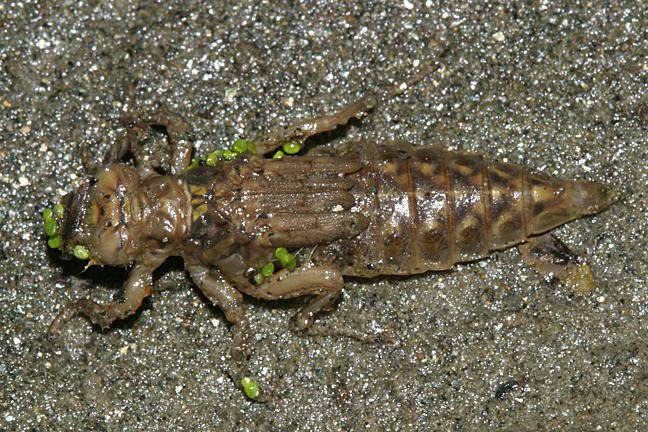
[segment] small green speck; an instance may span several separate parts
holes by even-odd
[[[58,249],[61,245],[62,244],[60,236],[56,235],[48,238],[48,246],[53,249]]]
[[[261,271],[261,274],[266,277],[270,276],[274,273],[275,267],[274,268],[274,263],[270,262],[265,265],[264,266]]]
[[[54,216],[58,218],[62,218],[64,213],[64,209],[62,205],[60,203],[55,205],[54,206],[52,210],[54,215]]]
[[[52,219],[53,212],[52,209],[48,208],[47,208],[43,210],[43,217],[45,220]]]
[[[240,382],[243,388],[246,395],[251,399],[255,399],[259,397],[260,393],[260,389],[257,383],[254,382],[251,378],[247,377],[243,377]]]
[[[77,258],[81,260],[86,260],[90,258],[91,256],[90,251],[85,247],[81,245],[75,245],[73,249],[73,255]]]
[[[290,155],[298,153],[300,150],[300,145],[294,142],[288,142],[284,144],[283,144],[282,148],[285,153]]]
[[[242,153],[246,152],[249,148],[248,143],[249,145],[249,142],[243,139],[238,139],[236,140],[235,140],[232,146],[232,151],[236,152],[237,153]]]
[[[282,158],[286,155],[285,154],[282,150],[278,150],[273,156],[273,158]]]
[[[253,276],[253,278],[254,282],[258,285],[262,283],[264,279],[264,275],[262,273],[258,273]]]
[[[275,256],[281,260],[281,258],[287,255],[288,253],[286,248],[281,247],[274,250],[276,251],[274,252]]]
[[[229,161],[234,159],[237,155],[236,153],[230,150],[223,150],[222,155],[224,159]]]
[[[52,219],[50,214],[50,217],[45,219],[44,226],[45,233],[49,236],[53,236],[58,230],[58,226],[57,222],[53,219]]]
[[[287,269],[290,270],[296,266],[296,260],[295,256],[289,253],[287,253],[287,254],[280,258],[279,257],[282,266]]]
[[[182,170],[182,172],[186,172],[197,166],[199,164],[200,160],[203,160],[203,158],[199,158],[195,160],[192,163]]]
[[[219,162],[222,155],[222,150],[219,149],[209,154],[206,159],[206,164],[209,166],[214,166]]]
[[[249,153],[256,154],[257,151],[256,146],[253,142],[247,141],[247,150]]]

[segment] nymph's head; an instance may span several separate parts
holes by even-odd
[[[121,164],[111,164],[101,169],[96,176],[84,184],[76,191],[65,196],[60,205],[54,207],[53,211],[44,211],[46,232],[50,237],[49,245],[74,255],[81,259],[91,259],[92,264],[104,264],[118,266],[127,265],[135,260],[139,253],[140,244],[137,233],[133,206],[134,192],[139,182],[139,177],[135,169]]]

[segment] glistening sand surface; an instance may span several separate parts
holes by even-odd
[[[548,2],[502,6],[470,2],[367,2],[364,6],[334,2],[293,4],[222,2],[79,2],[4,1],[0,6],[0,382],[0,430],[484,430],[500,427],[510,430],[643,430],[648,422],[647,311],[648,115],[648,9],[641,2],[603,6],[598,3]],[[442,70],[323,143],[334,147],[348,140],[399,140],[487,153],[495,158],[537,167],[550,174],[602,181],[620,187],[625,197],[610,210],[557,229],[557,235],[588,259],[598,287],[584,297],[550,285],[521,263],[515,249],[497,253],[490,259],[457,267],[451,271],[394,279],[348,282],[342,303],[322,320],[393,335],[395,344],[369,345],[342,338],[292,335],[285,325],[302,301],[279,303],[248,301],[248,315],[258,341],[250,362],[259,383],[277,394],[272,404],[253,403],[236,390],[224,372],[230,335],[224,318],[178,270],[161,276],[168,289],[154,295],[140,313],[103,334],[82,318],[73,319],[53,339],[42,336],[61,304],[81,296],[107,301],[117,291],[98,287],[112,271],[80,277],[47,252],[40,212],[83,181],[82,155],[97,161],[120,133],[117,120],[125,109],[150,109],[163,105],[181,113],[194,125],[200,156],[239,137],[252,137],[287,121],[319,114],[411,74],[417,64],[436,59],[443,46],[450,46]],[[125,107],[127,88],[136,81],[135,105]]]

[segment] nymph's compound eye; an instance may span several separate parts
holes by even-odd
[[[83,230],[84,221],[88,206],[89,194],[91,187],[90,183],[86,183],[80,187],[76,192],[65,195],[62,200],[64,212],[61,230],[61,236],[66,243],[69,243],[75,235]]]

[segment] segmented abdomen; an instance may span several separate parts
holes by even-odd
[[[474,260],[488,255],[489,250],[499,249],[521,242],[531,234],[542,232],[583,214],[574,199],[574,186],[577,182],[549,178],[541,173],[517,165],[489,160],[483,154],[446,151],[432,147],[414,148],[408,144],[392,145],[379,145],[362,143],[362,151],[350,150],[345,157],[350,159],[357,158],[364,164],[362,169],[347,176],[355,181],[351,191],[356,201],[353,210],[366,215],[370,218],[369,227],[353,239],[341,239],[316,249],[313,258],[317,263],[340,265],[344,274],[367,277],[379,274],[410,274],[433,270],[447,269],[457,262]]]

